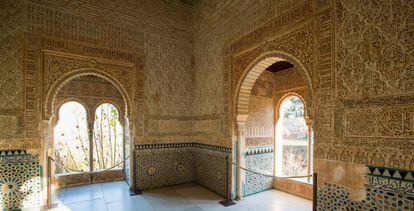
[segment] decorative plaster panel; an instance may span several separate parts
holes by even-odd
[[[24,34],[23,30],[25,29],[24,5],[17,1],[16,2],[2,1],[0,4],[0,19],[2,23],[0,26],[0,50],[1,54],[0,61],[0,109],[23,109],[23,103],[24,87],[23,84],[23,66],[22,62],[24,57]]]
[[[376,107],[355,109],[347,109],[345,112],[345,136],[368,137],[395,138],[414,138],[414,105],[401,105],[397,106]]]
[[[0,138],[20,138],[22,137],[23,129],[23,111],[19,110],[0,109]]]
[[[242,79],[242,74],[246,71],[251,71],[246,69],[252,62],[263,54],[267,52],[275,51],[279,51],[290,54],[296,58],[301,63],[308,73],[312,74],[313,70],[313,52],[312,48],[313,44],[313,32],[312,28],[313,26],[312,21],[302,26],[285,35],[276,38],[266,42],[259,46],[244,53],[235,56],[233,62],[233,90],[236,91],[235,86],[239,84]],[[305,72],[300,74],[307,77]]]
[[[391,1],[352,1],[340,1],[336,2],[336,20],[337,24],[336,33],[336,45],[337,50],[336,55],[336,80],[337,82],[336,93],[339,98],[346,99],[363,99],[382,96],[409,95],[414,94],[414,57],[409,55],[414,55],[414,48],[411,46],[414,41],[414,31],[413,27],[414,21],[414,2],[401,0]]]

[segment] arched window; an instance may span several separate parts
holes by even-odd
[[[123,159],[123,129],[120,123],[119,118],[120,116],[117,108],[113,105],[108,103],[104,103],[97,108],[95,112],[94,130],[93,143],[93,164],[94,170],[102,170],[116,166],[116,168],[123,168],[121,162]]]
[[[288,96],[281,104],[279,110],[279,118],[276,127],[276,174],[279,176],[296,176],[307,175],[309,172],[308,160],[310,151],[310,144],[308,130],[305,120],[304,115],[305,110],[303,101],[298,96]]]
[[[59,119],[54,132],[55,158],[57,162],[63,164],[63,166],[58,164],[56,166],[56,174],[70,173],[84,171],[89,171],[89,146],[87,122],[87,112],[83,105],[74,101],[63,103],[59,110]]]

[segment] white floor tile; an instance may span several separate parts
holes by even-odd
[[[155,207],[154,209],[142,196],[133,196],[135,197],[126,198],[122,199],[122,200],[106,204],[108,211],[133,211],[137,210],[142,211],[155,211]]]
[[[101,183],[100,186],[101,186],[105,202],[108,203],[115,202],[127,199],[131,197],[129,194],[129,188],[126,182],[124,181],[119,181],[117,182]]]
[[[85,185],[76,187],[72,187],[65,189],[65,196],[63,202],[66,204],[81,202],[86,201],[90,201],[96,199],[102,199],[103,195],[102,190],[99,184],[94,184],[90,185]]]
[[[94,199],[96,200],[78,202],[76,203],[66,204],[67,208],[68,206],[71,211],[107,211],[107,208],[103,199]]]
[[[52,203],[58,203],[63,201],[65,197],[66,191],[65,189],[59,189],[55,190],[52,190]]]
[[[121,180],[117,182],[113,182],[73,187],[60,190],[56,192],[54,198],[59,204],[57,208],[50,210],[63,211],[106,211],[127,211],[131,210],[148,211],[243,211],[304,211],[311,210],[312,202],[308,200],[282,192],[275,190],[271,190],[263,192],[247,197],[240,201],[236,201],[236,205],[225,207],[218,203],[223,198],[208,190],[195,184],[187,184],[144,191],[143,195],[129,196],[129,188],[127,184]]]

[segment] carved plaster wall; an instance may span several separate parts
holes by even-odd
[[[315,154],[319,158],[407,169],[413,169],[414,165],[412,134],[412,116],[411,112],[413,101],[412,79],[413,67],[412,28],[414,20],[410,18],[414,13],[414,5],[412,1],[370,1],[362,3],[355,1],[338,1],[335,5],[336,39],[336,63],[335,110],[334,123],[335,137],[334,142],[321,142]]]
[[[63,56],[61,65],[77,68],[72,65],[73,59],[77,59],[85,67],[103,66],[98,60],[93,61],[85,57],[115,60],[124,63],[139,64],[135,68],[142,69],[142,73],[146,75],[145,79],[141,77],[137,79],[138,84],[128,84],[133,89],[141,84],[145,84],[137,93],[141,100],[136,102],[137,112],[152,114],[141,118],[137,129],[133,130],[138,138],[137,142],[150,142],[155,139],[160,140],[158,131],[143,138],[144,119],[150,121],[156,113],[160,125],[170,124],[171,120],[180,123],[184,122],[180,116],[190,116],[191,94],[188,94],[191,89],[191,62],[189,29],[190,5],[177,1],[166,2],[156,1],[126,2],[114,5],[111,1],[93,2],[74,1],[70,2],[57,1],[1,1],[1,40],[2,44],[1,71],[6,78],[2,77],[0,93],[0,117],[4,124],[0,133],[0,141],[2,148],[26,148],[38,153],[42,146],[39,140],[40,135],[40,116],[36,108],[29,107],[40,105],[36,98],[43,99],[47,97],[44,93],[40,94],[33,85],[39,84],[43,79],[36,76],[34,70],[44,68],[38,59],[45,58],[45,67],[54,66],[60,53],[82,54],[83,58]],[[47,89],[50,84],[62,72],[58,69],[45,83],[42,90]],[[165,141],[173,141],[181,137],[184,133],[180,133],[161,137]],[[41,52],[32,47],[38,45],[50,47],[53,52]],[[26,39],[25,33],[33,34],[46,40],[32,40]],[[115,70],[118,64],[113,64],[104,68]],[[174,124],[170,130],[177,131]],[[119,75],[126,78],[132,76],[124,75]],[[126,9],[120,11],[120,5]],[[86,46],[78,45],[86,42]],[[134,57],[131,52],[139,57]]]
[[[0,17],[1,21],[0,32],[1,51],[0,64],[1,77],[0,82],[0,145],[1,149],[26,149],[29,153],[40,154],[40,164],[43,168],[44,155],[47,142],[47,123],[42,121],[50,118],[57,92],[63,84],[80,75],[98,75],[112,81],[126,100],[126,112],[128,112],[132,142],[152,142],[153,140],[174,142],[181,141],[182,133],[167,136],[149,135],[144,136],[144,119],[151,119],[151,115],[146,116],[142,114],[157,114],[161,124],[188,114],[191,103],[191,64],[191,40],[189,36],[189,6],[179,1],[126,1],[115,5],[110,1],[36,1],[0,1]],[[171,130],[176,131],[174,123]]]
[[[252,147],[273,146],[274,122],[274,107],[273,103],[274,83],[274,74],[270,72],[265,72],[260,75],[258,79],[255,83],[252,90],[251,95],[252,99],[249,104],[249,116],[246,122],[246,140],[245,147],[248,148]]]
[[[69,101],[74,100],[78,101],[85,105],[85,108],[87,112],[88,120],[90,122],[94,121],[94,113],[96,109],[100,104],[105,103],[110,103],[116,106],[120,113],[121,119],[125,113],[125,103],[122,95],[116,87],[108,81],[102,78],[95,76],[81,76],[70,81],[62,87],[56,97],[53,114],[58,115],[58,110],[62,104]]]
[[[315,157],[327,162],[340,161],[340,169],[352,164],[364,169],[367,164],[405,169],[414,169],[411,114],[413,101],[412,80],[413,65],[412,32],[414,9],[413,1],[338,1],[316,0],[296,4],[291,1],[278,1],[277,5],[264,1],[245,1],[239,4],[230,4],[206,1],[196,4],[195,33],[195,99],[195,113],[219,113],[223,121],[224,131],[220,134],[225,137],[231,137],[237,106],[234,101],[234,95],[250,64],[264,53],[277,49],[295,56],[307,71],[307,75],[314,90],[308,95],[313,109],[315,140]],[[353,177],[366,183],[365,172],[345,171],[339,178]],[[353,195],[361,195],[357,190],[367,191],[361,186],[356,189],[350,181],[340,185],[349,187]],[[332,170],[321,164],[320,175],[333,175]],[[220,97],[211,102],[212,97],[203,100],[204,96],[217,96],[216,91]],[[275,13],[267,14],[265,7],[271,8]],[[325,180],[322,176],[321,181],[338,183],[331,179]],[[230,138],[224,142],[230,143]]]
[[[235,107],[235,95],[247,68],[259,57],[272,51],[285,52],[277,56],[289,55],[296,58],[306,72],[300,71],[307,79],[306,84],[314,90],[308,90],[315,124],[315,157],[325,162],[338,161],[343,167],[351,163],[363,168],[368,164],[406,169],[414,169],[414,157],[412,113],[414,103],[413,68],[413,30],[414,2],[407,0],[391,0],[370,1],[288,0],[278,1],[266,0],[196,1],[193,6],[177,1],[125,1],[118,4],[106,0],[89,2],[56,0],[46,1],[0,1],[0,49],[3,55],[0,61],[0,107],[0,141],[1,149],[19,148],[38,153],[42,147],[41,137],[47,135],[41,133],[43,112],[42,102],[49,97],[44,89],[53,82],[44,79],[39,73],[45,66],[50,67],[76,62],[75,68],[102,68],[101,75],[133,69],[140,71],[142,76],[135,79],[137,83],[121,83],[125,86],[124,92],[138,94],[129,102],[135,105],[137,115],[146,113],[137,119],[135,133],[137,143],[188,142],[200,142],[223,146],[231,146]],[[321,163],[321,175],[331,175],[332,171]],[[357,173],[357,178],[364,179],[364,173]],[[118,75],[117,80],[124,80],[126,76]],[[326,182],[337,183],[328,177]],[[344,182],[345,187],[352,185]],[[346,172],[341,177],[350,175]]]

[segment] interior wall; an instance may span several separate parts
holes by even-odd
[[[307,86],[303,77],[298,70],[294,67],[275,73],[274,76],[274,84],[275,84],[273,101],[276,109],[280,109],[278,107],[283,99],[285,97],[290,94],[297,94],[303,98],[305,104],[312,100],[308,95],[308,90]]]
[[[198,184],[213,192],[218,194],[223,197],[227,197],[227,195],[230,191],[229,182],[231,175],[231,171],[228,159],[231,153],[231,149],[229,148],[208,145],[196,143],[172,143],[168,144],[145,144],[136,146],[137,177],[136,184],[138,190],[145,190],[191,182]]]
[[[260,1],[252,0],[200,0],[190,6],[182,1],[147,0],[115,2],[104,0],[90,2],[50,0],[0,1],[0,48],[2,55],[0,62],[0,147],[7,154],[21,151],[10,152],[6,149],[24,149],[33,154],[39,154],[43,147],[41,138],[47,135],[35,132],[46,126],[41,121],[41,113],[27,109],[38,104],[42,94],[29,88],[37,81],[23,79],[33,69],[40,68],[43,64],[24,60],[28,56],[25,50],[37,40],[27,40],[27,34],[36,34],[76,43],[88,43],[96,47],[88,53],[99,53],[100,49],[112,49],[139,52],[145,57],[143,62],[145,75],[144,100],[138,107],[144,115],[141,126],[131,131],[135,136],[134,143],[194,142],[231,147],[233,119],[229,117],[232,110],[233,87],[238,81],[230,81],[235,75],[226,67],[238,64],[242,73],[244,65],[239,63],[258,56],[258,52],[249,51],[257,44],[259,49],[280,44],[302,47],[301,39],[306,37],[306,52],[294,51],[310,69],[310,80],[315,89],[311,98],[314,105],[315,147],[315,171],[319,172],[318,195],[320,208],[370,207],[376,196],[383,199],[386,191],[400,193],[404,199],[401,206],[394,196],[378,203],[379,209],[386,209],[390,206],[413,207],[412,192],[414,161],[412,122],[414,97],[413,74],[413,30],[414,2],[409,0],[351,1],[307,0]],[[30,168],[24,168],[28,175],[38,170],[38,156],[2,158],[2,164],[25,162]],[[235,51],[241,59],[236,63],[226,57]],[[39,197],[33,197],[25,206],[41,204]],[[261,29],[260,33],[250,34],[253,30],[268,23],[274,24]],[[394,183],[403,183],[403,192],[395,187]],[[28,113],[40,121],[25,117]],[[399,172],[399,178],[393,174],[383,172]],[[243,42],[232,45],[239,37]],[[40,57],[41,52],[29,52]],[[379,191],[385,191],[383,195],[374,195]]]
[[[219,114],[222,120],[223,130],[218,132],[218,137],[231,137],[233,116],[232,98],[237,90],[231,90],[239,81],[228,82],[228,79],[241,75],[251,58],[257,58],[261,53],[272,50],[272,46],[277,46],[276,41],[297,47],[290,52],[302,59],[302,63],[312,64],[309,75],[315,90],[310,98],[314,108],[315,150],[315,171],[319,173],[318,192],[320,209],[337,209],[362,207],[384,209],[400,207],[405,208],[413,208],[412,193],[412,180],[406,181],[404,191],[399,190],[391,184],[403,181],[391,175],[386,177],[391,181],[380,181],[381,173],[372,173],[378,166],[385,171],[400,169],[412,175],[414,162],[411,131],[413,94],[412,78],[413,66],[412,30],[414,6],[412,1],[330,1],[326,0],[310,1],[235,1],[222,2],[218,1],[201,1],[196,4],[194,15],[195,88],[193,101],[195,114]],[[301,40],[294,36],[295,30],[305,29],[306,21],[310,21],[309,26],[311,45],[310,56],[303,57],[305,52],[299,52],[298,48],[302,46]],[[399,206],[395,198],[386,198],[384,194],[377,196],[385,199],[374,206],[376,192],[381,191],[388,192],[379,184],[383,182],[393,191],[401,193],[405,199]],[[225,140],[215,137],[211,137],[213,143],[217,142],[224,145],[231,145],[229,139]],[[294,7],[299,2],[309,3],[309,7]],[[236,73],[223,71],[235,69]],[[291,49],[285,45],[282,49]],[[342,193],[336,195],[335,191]]]
[[[254,84],[251,93],[251,99],[249,103],[249,115],[246,121],[246,135],[245,146],[246,152],[244,155],[246,168],[250,169],[254,171],[270,175],[273,175],[274,163],[273,147],[274,139],[274,107],[273,103],[274,85],[274,73],[265,71],[258,78]],[[243,184],[243,195],[246,196],[266,190],[273,187],[273,178],[254,174],[250,172],[246,172]]]
[[[114,85],[102,78],[95,76],[81,76],[70,81],[62,87],[56,95],[55,106],[56,109],[55,114],[57,114],[59,107],[65,102],[72,100],[79,100],[86,105],[86,109],[88,113],[88,121],[92,121],[95,114],[95,110],[100,104],[105,103],[111,103],[115,105],[118,109],[121,117],[125,114],[125,103],[122,95]]]
[[[60,69],[52,71],[52,75],[39,77],[38,75],[46,66],[55,68],[66,62],[61,68],[106,68],[113,69],[114,74],[133,69],[139,72],[141,67],[131,67],[130,63],[142,65],[145,77],[139,79],[139,83],[144,83],[144,88],[136,91],[142,96],[140,102],[136,102],[138,112],[144,115],[131,125],[130,131],[135,143],[168,142],[187,142],[192,141],[188,136],[191,125],[185,124],[186,116],[191,116],[191,91],[193,86],[191,80],[191,45],[190,12],[191,6],[181,1],[146,0],[138,1],[69,1],[52,0],[48,1],[6,1],[0,1],[0,41],[1,45],[0,70],[1,77],[0,82],[0,147],[5,154],[17,155],[19,151],[7,151],[22,149],[28,154],[10,158],[2,158],[1,166],[7,166],[11,163],[27,162],[30,167],[21,169],[29,175],[33,172],[41,172],[30,180],[33,184],[33,197],[28,198],[29,193],[17,186],[14,190],[17,195],[13,200],[5,196],[0,203],[0,207],[8,209],[37,206],[44,203],[45,196],[43,192],[46,183],[40,179],[45,178],[40,168],[44,169],[44,152],[46,144],[42,140],[47,137],[47,123],[42,121],[43,115],[41,109],[29,109],[33,107],[40,108],[43,103],[43,83],[49,84],[53,82],[53,78],[59,77]],[[48,52],[41,50],[26,50],[32,47],[50,45],[58,52]],[[82,52],[87,55],[64,54],[67,49],[71,52]],[[26,177],[18,177],[14,175],[23,184],[27,184]],[[112,67],[102,65],[101,61],[110,61]],[[132,57],[126,52],[134,52],[138,57]],[[89,55],[103,55],[100,57],[90,59]],[[2,167],[0,175],[6,177],[5,171]],[[26,199],[25,204],[16,203]],[[131,89],[141,84],[133,84]],[[32,39],[39,37],[46,39]],[[76,63],[79,59],[83,62]]]
[[[273,146],[274,128],[274,107],[273,103],[274,85],[274,73],[268,72],[263,72],[259,77],[255,83],[252,90],[251,95],[251,99],[249,103],[249,115],[246,121],[246,148],[263,147],[267,146],[269,147]]]
[[[194,62],[193,84],[194,86],[192,108],[195,116],[211,116],[219,120],[208,125],[211,131],[207,137],[200,137],[199,139],[204,142],[223,146],[230,146],[229,141],[230,133],[229,126],[231,123],[226,117],[229,111],[230,105],[225,105],[226,96],[225,92],[229,87],[224,86],[228,81],[224,81],[224,47],[231,41],[249,32],[269,20],[279,15],[284,11],[303,1],[301,0],[274,1],[270,0],[256,1],[249,1],[233,0],[227,1],[213,0],[211,1],[195,1],[193,12],[193,24],[194,42],[193,46]]]
[[[89,2],[73,1],[69,3],[60,1],[1,1],[2,18],[1,34],[2,50],[4,56],[1,61],[1,72],[5,77],[1,78],[2,89],[0,97],[2,103],[0,108],[1,128],[0,141],[2,148],[29,148],[35,152],[42,147],[38,139],[28,140],[24,135],[27,130],[31,130],[26,125],[22,113],[25,108],[23,72],[24,68],[23,64],[25,43],[25,33],[37,34],[77,42],[83,42],[101,47],[117,49],[138,51],[145,56],[145,101],[141,109],[146,112],[146,122],[150,121],[155,118],[161,125],[169,121],[177,121],[181,122],[179,117],[189,115],[191,100],[191,54],[191,39],[189,35],[190,7],[186,4],[178,2],[148,1],[137,2],[118,2],[115,6],[111,1]],[[138,137],[144,137],[143,130],[148,131],[145,140],[141,138],[135,141],[151,141],[156,136],[161,136],[156,139],[169,139],[162,128],[143,128],[136,132]],[[170,128],[169,130],[181,130],[183,129]],[[174,134],[178,136],[183,134]]]

